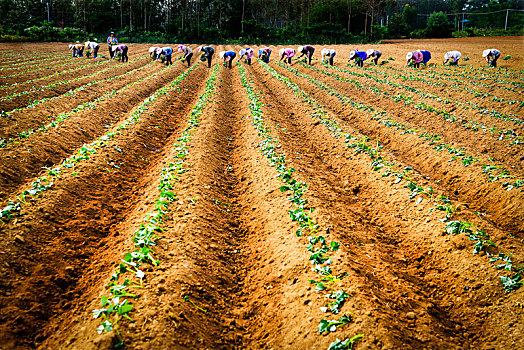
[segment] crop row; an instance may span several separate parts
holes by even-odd
[[[155,259],[154,247],[157,243],[160,232],[164,231],[161,227],[168,212],[171,202],[178,200],[174,190],[174,183],[179,180],[179,175],[188,171],[184,166],[184,162],[189,152],[189,147],[194,131],[199,125],[200,117],[206,105],[213,99],[219,65],[216,66],[205,84],[204,92],[200,94],[197,102],[190,114],[187,126],[173,147],[177,152],[168,166],[162,169],[160,176],[159,192],[154,209],[145,216],[144,221],[133,235],[134,246],[133,251],[125,253],[114,273],[108,286],[109,296],[101,296],[101,309],[93,310],[93,318],[100,318],[101,323],[97,330],[99,334],[114,331],[119,340],[117,347],[123,345],[123,340],[118,328],[119,319],[125,318],[133,322],[129,314],[133,309],[133,304],[130,303],[128,298],[136,298],[140,297],[131,290],[144,288],[143,281],[146,277],[144,272],[140,269],[143,264],[150,264],[157,267],[160,262]],[[176,89],[173,85],[162,91],[168,93]]]
[[[484,160],[469,155],[461,148],[456,148],[444,143],[436,143],[442,138],[437,134],[432,134],[420,128],[417,129],[411,128],[393,119],[387,111],[372,106],[357,102],[345,95],[336,91],[318,80],[308,75],[302,73],[296,69],[280,63],[277,63],[282,67],[288,70],[297,76],[304,78],[328,93],[330,95],[335,97],[345,104],[349,104],[357,109],[365,111],[371,114],[371,119],[388,127],[395,128],[402,131],[402,134],[416,134],[439,152],[446,149],[452,156],[450,161],[459,160],[462,165],[466,167],[478,161],[482,169],[482,173],[492,182],[503,179],[514,179],[513,184],[507,180],[500,185],[508,190],[523,188],[521,191],[524,191],[524,180],[518,179],[502,166],[492,163],[488,163]]]
[[[71,62],[74,59],[70,57],[66,57],[61,59],[60,58],[59,62],[66,61],[63,63],[57,64],[55,63],[47,65],[42,66],[38,64],[38,68],[28,69],[18,72],[14,74],[10,75],[1,76],[0,79],[5,79],[12,78],[23,75],[29,73],[33,73],[39,71],[58,68],[61,67],[71,64]]]
[[[166,94],[177,87],[197,65],[194,65],[175,79],[168,85],[157,90],[136,108],[129,118],[128,118],[114,127],[114,131],[108,131],[96,140],[84,145],[73,154],[57,166],[46,168],[47,172],[47,176],[40,177],[31,183],[29,188],[25,190],[16,199],[10,199],[8,205],[0,211],[0,221],[4,222],[8,221],[15,216],[20,215],[21,204],[27,204],[26,197],[36,197],[41,193],[51,188],[54,182],[61,174],[64,170],[73,168],[77,165],[85,160],[89,160],[91,154],[96,154],[98,149],[107,145],[108,141],[116,137],[132,125],[138,122],[143,114],[151,103],[159,97]],[[153,75],[131,83],[136,84],[146,79],[155,78]],[[111,164],[114,167],[118,169],[119,165]],[[114,125],[108,125],[110,129]],[[76,175],[75,171],[72,175]]]
[[[516,81],[511,80],[501,79],[501,75],[504,69],[497,69],[496,71],[488,70],[485,67],[481,68],[477,68],[469,67],[467,72],[461,72],[455,68],[458,67],[451,67],[443,68],[449,70],[449,73],[442,71],[442,68],[436,70],[430,67],[427,71],[431,73],[436,73],[436,78],[441,77],[446,77],[459,76],[468,80],[491,81],[494,83],[512,85],[518,87],[524,87],[524,83]],[[509,78],[522,80],[522,73],[519,75],[514,75],[508,76]]]
[[[486,251],[487,247],[497,248],[486,233],[469,222],[451,221],[452,216],[456,211],[457,205],[453,205],[446,195],[435,196],[434,191],[431,187],[425,189],[415,183],[410,176],[411,167],[406,167],[387,160],[381,153],[380,140],[372,140],[366,136],[349,134],[343,130],[335,120],[330,119],[326,110],[302,89],[288,78],[283,76],[267,64],[259,61],[263,68],[267,70],[272,76],[286,85],[302,103],[312,107],[311,118],[318,119],[322,123],[335,139],[343,139],[349,149],[353,149],[355,153],[367,155],[371,161],[370,166],[373,171],[384,171],[381,178],[394,177],[393,184],[399,184],[404,178],[405,182],[404,186],[410,190],[409,199],[413,199],[420,195],[426,195],[435,202],[435,209],[446,213],[445,217],[438,221],[447,223],[444,231],[449,234],[466,234],[469,239],[474,242],[473,253],[477,254],[484,250],[492,263],[497,263],[496,269],[512,272],[509,276],[503,275],[499,276],[504,289],[508,292],[514,291],[522,286],[522,274],[524,267],[519,265],[512,266],[511,256],[501,252],[495,255]],[[365,106],[357,104],[353,105],[356,109],[370,111]],[[419,197],[417,205],[423,198]]]
[[[2,50],[2,55],[8,58],[2,59],[2,63],[6,63],[0,67],[8,67],[11,65],[23,64],[27,62],[33,62],[37,61],[42,58],[44,59],[49,58],[53,59],[54,58],[62,56],[54,52],[52,53],[39,53],[31,52],[31,58],[26,57],[29,55],[22,53],[20,51],[16,51],[17,54],[5,55],[5,50]]]
[[[106,61],[98,61],[94,63],[90,62],[76,67],[60,71],[54,72],[53,74],[45,76],[27,80],[22,82],[17,82],[5,85],[0,86],[0,90],[1,89],[7,88],[23,84],[28,84],[47,79],[67,73],[73,72],[90,66],[97,66],[109,64],[110,60]]]
[[[501,98],[489,92],[471,88],[466,85],[472,85],[469,81],[456,78],[449,78],[445,80],[453,81],[450,83],[437,81],[438,76],[437,73],[431,74],[427,74],[422,71],[407,71],[391,67],[385,67],[389,72],[382,71],[372,67],[365,67],[360,69],[362,70],[369,71],[387,78],[393,77],[405,81],[414,81],[433,86],[439,86],[461,91],[475,96],[475,97],[483,99],[489,97],[494,102],[505,102],[510,105],[518,104],[520,107],[524,106],[524,101]],[[487,84],[481,83],[480,86],[487,88],[496,87],[508,90],[508,88],[496,85]]]
[[[321,311],[326,313],[339,314],[349,295],[342,289],[337,290],[336,286],[348,273],[333,273],[332,260],[329,254],[339,249],[340,243],[334,241],[328,242],[328,237],[320,233],[322,230],[310,214],[316,209],[308,205],[308,201],[304,197],[308,188],[307,183],[298,181],[293,176],[295,169],[286,166],[286,155],[282,152],[277,152],[279,139],[271,134],[271,129],[266,125],[262,105],[247,76],[243,65],[238,65],[242,84],[250,101],[249,106],[253,120],[252,124],[261,139],[257,146],[262,154],[268,159],[269,165],[275,167],[278,174],[278,179],[284,183],[279,189],[283,192],[289,193],[288,199],[293,206],[288,212],[291,220],[299,225],[296,235],[300,237],[307,236],[307,250],[310,254],[309,259],[314,266],[312,270],[318,274],[318,279],[309,281],[316,286],[315,290],[319,292],[330,291],[326,295],[326,305],[321,307]],[[318,328],[319,333],[335,332],[337,327],[352,322],[352,317],[344,314],[337,319],[321,319]],[[364,336],[360,334],[352,338],[342,341],[338,339],[329,345],[329,349],[349,349],[355,341]]]
[[[93,77],[97,75],[103,74],[115,69],[117,69],[121,66],[112,66],[107,68],[100,70],[88,75],[84,75],[68,80],[62,81],[62,80],[48,85],[44,85],[39,87],[34,86],[27,90],[12,93],[12,94],[0,98],[0,101],[11,100],[14,98],[22,96],[27,95],[34,92],[41,92],[47,89],[51,90],[58,86],[65,85],[79,80]],[[18,111],[25,108],[32,108],[40,103],[45,102],[51,100],[48,98],[44,98],[44,99],[33,101],[26,107],[15,109],[8,112],[8,114],[14,112]],[[142,59],[147,56],[143,56],[134,59],[130,61],[130,64],[134,62]],[[5,117],[10,117],[4,113],[0,116]]]
[[[396,102],[402,102],[406,105],[418,110],[424,110],[435,114],[442,117],[444,121],[452,123],[460,119],[454,114],[423,102],[418,102],[413,101],[413,97],[402,94],[392,94],[376,86],[366,86],[354,79],[349,78],[345,78],[335,73],[326,70],[313,67],[308,67],[313,70],[329,76],[337,80],[345,82],[349,82],[362,89],[368,90],[375,94],[388,98]],[[463,122],[462,126],[468,129],[476,131],[481,130],[485,132],[497,133],[496,138],[502,141],[505,137],[510,138],[510,146],[524,144],[524,140],[512,129],[501,130],[493,126],[488,126],[469,120]],[[386,84],[398,89],[403,89],[417,94],[423,98],[428,98],[447,103],[452,102],[447,99],[443,99],[439,96],[421,91],[415,88],[392,82],[387,79],[380,79],[367,74],[357,73],[336,67],[333,69],[353,75],[362,76],[370,79],[374,81]],[[511,115],[505,115],[493,110],[486,110],[468,101],[465,103],[455,100],[454,103],[466,110],[470,108],[474,108],[480,110],[483,114],[494,118],[513,121],[515,123],[524,123],[521,119]],[[469,107],[464,106],[467,104]]]
[[[108,99],[119,96],[123,92],[132,86],[145,80],[148,80],[154,78],[168,68],[168,65],[161,70],[151,75],[133,82],[132,82],[117,90],[112,90],[93,100],[85,102],[72,109],[71,111],[61,113],[56,116],[46,125],[42,125],[37,129],[30,129],[18,133],[18,139],[12,138],[7,139],[3,138],[0,138],[0,149],[8,146],[18,141],[18,144],[36,133],[43,133],[48,131],[52,128],[58,127],[64,120],[68,119],[73,115],[81,111],[94,109],[101,102]],[[122,75],[123,76],[128,75],[142,68],[138,68]],[[96,84],[103,80],[88,83],[87,86]],[[108,81],[116,79],[122,76],[120,76],[115,76],[108,79]],[[83,89],[82,87],[74,90]]]
[[[0,65],[0,71],[5,71],[9,70],[16,69],[30,65],[41,64],[44,62],[55,60],[60,60],[70,56],[68,54],[67,56],[63,55],[52,54],[47,56],[41,56],[44,57],[49,57],[47,58],[42,58],[30,60],[25,59],[18,63],[2,65]]]

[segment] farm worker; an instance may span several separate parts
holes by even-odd
[[[284,58],[284,62],[285,62],[289,65],[291,64],[291,60],[295,55],[295,50],[291,48],[287,48],[279,50],[280,60],[281,62]]]
[[[149,48],[149,55],[154,61],[157,57],[157,51],[159,51],[162,49],[158,47],[154,47],[154,46]]]
[[[72,50],[72,57],[83,57],[84,44],[77,43],[75,44],[71,44],[69,45],[69,49]]]
[[[302,56],[306,55],[307,59],[308,57],[308,62],[310,66],[311,64],[312,56],[315,50],[315,48],[311,46],[308,45],[304,46],[299,46],[298,48],[298,52],[302,54],[298,57],[299,60]]]
[[[450,65],[457,65],[458,61],[461,57],[461,53],[458,51],[449,51],[451,52],[447,52],[444,56],[445,59],[443,63],[445,65],[449,60],[453,60],[450,63]]]
[[[325,48],[321,50],[322,62],[323,64],[325,60],[329,60],[329,63],[332,67],[333,65],[333,61],[334,57],[336,54],[337,53],[336,50],[332,49]]]
[[[223,51],[219,53],[220,60],[221,59],[223,59],[224,62],[229,62],[229,67],[231,70],[232,66],[232,62],[236,55],[235,51]]]
[[[191,49],[188,47],[183,45],[179,45],[177,50],[183,52],[183,59],[187,62],[188,66],[189,67],[190,67],[191,61],[191,59],[193,55],[192,49]]]
[[[208,64],[208,68],[210,68],[213,55],[214,55],[214,49],[210,46],[201,46],[197,48],[198,53],[203,51],[206,58],[207,58]]]
[[[162,48],[157,48],[156,52],[157,56],[156,55],[157,59],[162,55],[166,56],[165,57],[166,62],[166,66],[172,65],[172,61],[171,57],[173,53],[173,49],[170,47],[164,47]]]
[[[266,63],[269,63],[269,59],[272,52],[272,49],[268,47],[263,48],[258,50],[258,55],[261,60]]]
[[[115,52],[113,45],[117,45],[118,43],[118,41],[116,37],[114,32],[111,32],[109,37],[107,39],[108,48],[109,48],[110,57],[112,60]]]
[[[408,52],[406,56],[407,63],[409,66],[409,64],[412,60],[414,68],[419,68],[420,64],[423,60],[423,56],[421,52],[419,51],[411,51],[413,52]]]
[[[121,44],[122,45],[117,45],[114,51],[114,55],[121,53],[121,60],[122,62],[126,62],[128,61],[128,57],[127,52],[128,54],[128,49],[127,45]]]
[[[370,49],[369,48],[366,52],[366,53],[368,57],[369,58],[373,57],[372,62],[373,60],[376,66],[378,63],[379,58],[382,56],[382,52],[378,50]]]
[[[483,55],[481,56],[485,57],[488,64],[494,67],[496,67],[496,63],[501,54],[501,53],[499,50],[495,49],[488,49],[483,51]]]
[[[93,53],[93,58],[97,58],[97,54],[100,47],[99,43],[88,41],[86,43],[85,41],[86,55],[88,58],[91,52]]]
[[[421,52],[423,57],[422,63],[426,65],[431,58],[431,53],[429,51],[425,50],[416,50]]]
[[[250,48],[246,48],[248,49],[241,49],[239,52],[239,60],[238,58],[239,62],[243,57],[245,55],[249,66],[250,64],[251,66],[251,60],[254,55],[254,50]]]
[[[357,66],[362,67],[363,67],[363,63],[368,57],[366,52],[364,51],[358,51],[358,49],[350,52],[350,57],[348,61],[355,59]]]

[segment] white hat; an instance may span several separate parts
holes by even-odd
[[[247,50],[246,49],[242,49],[239,51],[239,55],[241,56],[246,54]]]
[[[446,59],[450,59],[452,56],[451,52],[447,52],[446,54],[445,52],[444,58]]]
[[[356,55],[356,51],[354,50],[350,52],[350,59],[354,59],[352,58]]]
[[[406,60],[410,60],[413,56],[413,52],[408,52],[406,56]]]
[[[303,46],[299,46],[298,48],[298,52],[302,52],[304,48]]]
[[[225,52],[226,51],[221,51],[219,54],[219,58],[222,59],[224,58]]]
[[[329,50],[328,48],[324,48],[323,50],[322,48],[321,54],[323,55],[327,55],[329,54]]]
[[[367,55],[369,56],[373,54],[375,50],[373,49],[368,49],[366,52]]]
[[[202,51],[203,47],[204,46],[199,46],[197,49],[198,52]]]
[[[482,57],[485,57],[489,55],[491,51],[490,49],[487,49],[483,51]]]

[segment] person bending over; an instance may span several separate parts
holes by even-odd
[[[483,57],[485,57],[488,64],[489,65],[493,66],[491,67],[496,67],[498,58],[501,56],[501,52],[499,50],[495,49],[488,49],[483,51]]]
[[[251,65],[251,60],[254,55],[254,53],[253,49],[249,48],[245,48],[247,49],[241,49],[239,52],[239,62],[245,55],[246,57],[246,58],[248,65]]]
[[[358,49],[350,52],[350,57],[348,61],[350,61],[354,59],[357,66],[362,67],[364,62],[368,57],[366,52],[364,51],[359,51]]]
[[[308,59],[308,64],[311,65],[312,56],[315,50],[315,48],[311,46],[307,45],[306,46],[302,46],[298,47],[298,51],[301,55],[297,58],[299,59],[305,55]]]
[[[330,65],[333,66],[333,60],[336,54],[337,53],[335,49],[331,49],[325,48],[321,51],[322,61],[323,64],[325,60],[328,60]]]
[[[374,65],[378,65],[378,61],[381,56],[382,56],[382,52],[378,50],[370,49],[369,48],[366,52],[368,58],[372,58],[372,61],[376,64]]]
[[[97,56],[100,46],[99,44],[95,42],[94,42],[89,41],[85,42],[86,55],[88,58],[90,54],[93,53],[93,58],[97,58]]]
[[[443,63],[444,65],[449,61],[450,61],[449,65],[457,65],[458,63],[458,61],[461,57],[461,53],[458,51],[449,51],[451,52],[447,52],[444,56],[444,60],[445,59]]]
[[[197,48],[198,53],[199,52],[203,52],[208,63],[208,68],[212,68],[211,67],[212,58],[214,54],[214,49],[210,46],[201,46]]]
[[[294,49],[290,48],[284,48],[286,49],[282,49],[279,51],[280,57],[280,61],[284,60],[288,65],[291,65],[291,61],[295,54],[296,53]]]
[[[190,67],[191,63],[191,59],[193,55],[192,49],[188,47],[183,45],[179,45],[177,50],[183,53],[183,58],[187,63],[188,67]]]
[[[223,59],[224,63],[229,62],[228,64],[228,68],[231,69],[232,67],[232,62],[236,55],[235,51],[223,51],[219,53],[220,60],[221,59]]]
[[[269,59],[272,52],[272,49],[268,47],[263,48],[258,50],[258,55],[261,60],[266,63],[269,63]]]

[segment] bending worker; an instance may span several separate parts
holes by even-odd
[[[115,57],[118,53],[121,54],[121,62],[127,62],[128,60],[128,49],[127,45],[121,44],[120,45],[116,45],[116,47],[114,51],[114,55]]]
[[[183,59],[187,62],[188,66],[189,68],[191,64],[191,59],[193,55],[192,49],[188,47],[183,45],[179,45],[178,47],[178,51],[181,51],[183,54]]]
[[[248,65],[251,65],[251,60],[254,55],[254,50],[250,48],[245,48],[247,49],[241,49],[239,52],[239,60],[238,58],[239,62],[243,57],[245,54],[247,61]]]
[[[113,58],[115,49],[114,46],[118,44],[118,41],[116,37],[114,32],[111,32],[109,37],[107,38],[107,42],[111,59]]]
[[[363,67],[363,63],[368,57],[366,52],[364,51],[359,51],[358,49],[350,52],[350,57],[348,61],[348,62],[354,59],[357,66],[362,67]]]
[[[280,61],[284,60],[288,65],[291,65],[291,61],[292,57],[294,57],[296,52],[295,51],[294,49],[290,48],[286,48],[284,49],[280,49],[279,53],[280,55]]]
[[[91,52],[93,53],[93,58],[97,58],[97,54],[100,47],[99,43],[88,41],[86,42],[85,43],[86,55],[88,58]]]
[[[374,65],[378,65],[378,61],[381,56],[382,56],[382,52],[378,50],[370,49],[369,48],[366,52],[368,58],[372,58],[372,61],[376,64]]]
[[[149,48],[149,56],[153,59],[151,60],[156,60],[157,58],[157,52],[158,52],[162,49],[154,46]]]
[[[266,63],[269,63],[269,59],[272,52],[272,49],[268,47],[263,48],[258,50],[258,55],[261,60]]]
[[[166,66],[172,65],[172,59],[173,49],[170,47],[165,47],[157,49],[156,53],[157,55],[157,59],[158,59],[163,55],[165,56]]]
[[[494,67],[496,67],[498,58],[500,57],[501,53],[499,50],[495,49],[488,49],[483,51],[483,55],[481,56],[485,57],[488,64]]]
[[[298,52],[302,54],[298,57],[299,60],[302,56],[306,55],[307,59],[308,57],[308,62],[310,66],[311,64],[312,56],[315,50],[315,48],[309,45],[305,45],[307,46],[299,46],[298,48]]]
[[[220,60],[221,59],[223,59],[224,62],[229,62],[228,66],[230,70],[232,67],[232,62],[236,55],[235,51],[223,51],[219,53]]]
[[[322,63],[324,63],[325,60],[329,60],[329,63],[332,67],[333,65],[333,60],[337,52],[333,49],[324,48],[321,52],[322,59]]]
[[[75,44],[70,44],[69,46],[69,50],[72,51],[72,57],[83,57],[84,44],[77,43]]]
[[[458,61],[461,57],[461,53],[458,51],[449,51],[451,52],[447,52],[444,56],[445,59],[443,63],[444,65],[449,61],[450,61],[449,65],[457,65],[458,63]]]
[[[198,53],[203,51],[207,59],[208,64],[208,68],[210,68],[213,55],[214,55],[214,49],[210,46],[201,46],[197,48]]]
[[[406,56],[407,64],[409,64],[411,60],[412,61],[415,68],[419,68],[421,63],[423,64],[427,64],[427,63],[431,58],[431,54],[429,51],[423,50],[416,50],[418,51],[409,52]]]

